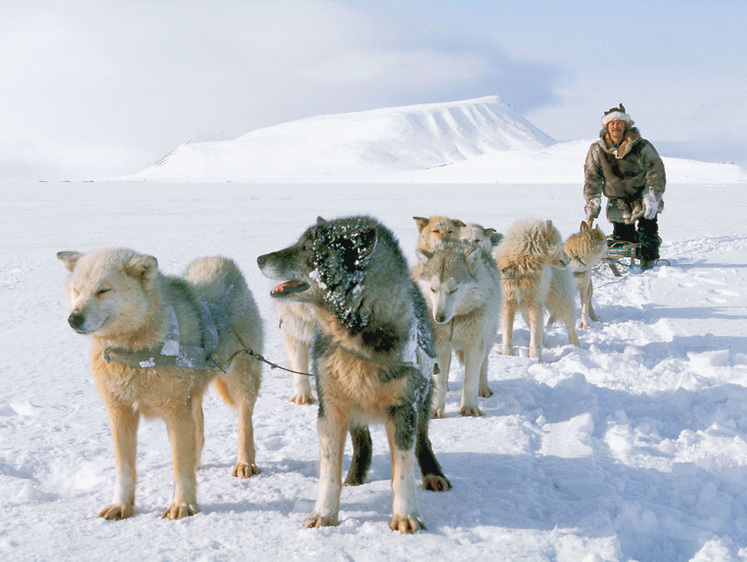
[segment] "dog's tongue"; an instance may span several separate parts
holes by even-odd
[[[289,281],[276,286],[271,292],[272,295],[282,295],[302,292],[308,289],[310,287],[307,283],[300,281]]]

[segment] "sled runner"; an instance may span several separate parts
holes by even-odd
[[[608,238],[608,255],[602,261],[608,264],[613,273],[617,277],[623,276],[619,266],[621,266],[629,269],[636,265],[641,265],[640,248],[640,244],[626,241],[613,240],[612,238]],[[662,262],[669,266],[668,260],[658,258],[656,264]],[[623,260],[629,260],[628,264]]]

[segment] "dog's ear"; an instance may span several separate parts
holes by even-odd
[[[416,222],[417,223],[418,231],[421,232],[425,226],[429,223],[429,219],[424,217],[414,216],[413,218]]]
[[[319,215],[317,218],[317,225],[326,223],[328,221]]]
[[[416,251],[416,258],[419,265],[424,265],[433,257],[434,253],[418,248]]]
[[[139,255],[130,259],[130,260],[125,266],[125,270],[128,274],[142,282],[144,287],[148,289],[156,275],[158,263],[155,257],[147,255]]]
[[[581,221],[580,228],[580,232],[582,232],[582,233],[587,231],[590,230],[591,226],[591,224],[586,222],[587,221]]]
[[[504,238],[502,234],[494,231],[494,232],[490,234],[489,238],[490,238],[491,245],[494,247],[498,245],[503,239]],[[495,229],[491,229],[489,230],[493,230]]]
[[[79,259],[83,254],[79,252],[73,251],[61,251],[56,254],[58,260],[62,261],[68,270],[68,271],[72,272],[76,264]]]
[[[546,232],[550,235],[552,235],[553,231],[555,230],[553,225],[552,220],[546,220],[544,225],[545,229]]]
[[[462,227],[466,227],[466,224],[461,221],[462,220],[456,219],[452,219],[452,222],[457,226],[461,228]]]

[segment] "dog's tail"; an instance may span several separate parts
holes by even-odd
[[[216,390],[221,397],[225,403],[234,408],[236,405],[230,393],[228,388],[223,380],[218,377],[213,379],[213,384]]]

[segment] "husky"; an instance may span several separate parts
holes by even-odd
[[[591,276],[591,270],[608,254],[608,248],[606,237],[597,224],[594,228],[585,221],[581,221],[579,232],[572,235],[565,242],[564,249],[570,260],[569,267],[575,279],[580,294],[581,310],[581,327],[587,329],[591,320],[598,320],[592,305],[593,286]]]
[[[227,404],[238,406],[238,461],[232,471],[234,477],[247,478],[259,473],[255,460],[252,414],[260,384],[261,368],[256,359],[245,353],[234,353],[248,346],[260,354],[262,347],[262,326],[256,305],[239,269],[231,260],[219,257],[197,259],[189,265],[183,278],[164,276],[158,269],[157,258],[122,248],[104,248],[85,254],[65,250],[56,254],[70,272],[66,282],[65,299],[69,312],[68,323],[77,333],[91,336],[91,367],[96,387],[107,408],[114,445],[116,476],[113,501],[98,514],[107,520],[129,518],[134,512],[135,488],[136,435],[140,417],[160,417],[165,421],[172,447],[175,490],[171,506],[164,512],[163,518],[175,520],[198,513],[199,509],[196,499],[196,472],[204,442],[202,400],[203,394],[211,380]]]
[[[434,325],[438,368],[432,411],[433,418],[443,418],[452,351],[456,351],[463,363],[465,371],[460,411],[462,416],[482,416],[477,401],[477,396],[488,397],[493,394],[487,382],[488,357],[495,340],[500,319],[501,299],[500,275],[493,259],[477,245],[454,241],[446,241],[433,253],[421,250],[417,253],[421,271],[417,282],[427,302]]]
[[[258,257],[258,265],[265,276],[282,282],[271,291],[271,297],[282,302],[300,302],[309,304],[317,317],[318,327],[310,353],[317,384],[320,455],[320,483],[314,511],[303,521],[304,527],[332,526],[338,524],[343,450],[348,427],[353,435],[354,461],[361,441],[355,437],[370,422],[383,421],[389,438],[392,462],[393,515],[390,528],[407,534],[426,528],[417,508],[413,475],[415,451],[426,490],[443,491],[451,487],[433,453],[428,436],[429,409],[432,393],[431,375],[435,353],[425,302],[410,278],[407,263],[392,232],[371,217],[359,216],[319,222],[306,230],[293,246]]]
[[[475,223],[464,225],[460,230],[460,239],[465,242],[475,243],[485,251],[492,252],[493,248],[498,245],[503,238],[502,234],[498,232],[492,227],[486,228],[479,224]]]
[[[547,306],[552,318],[559,317],[565,322],[571,344],[578,346],[579,342],[575,329],[576,312],[572,297],[568,299],[568,279],[561,274],[557,276],[554,293],[550,295],[554,268],[564,269],[570,260],[563,248],[561,236],[550,220],[525,219],[514,223],[507,235],[492,253],[500,271],[503,297],[502,324],[502,341],[501,354],[513,356],[513,325],[516,312],[520,311],[526,316],[530,329],[529,356],[541,360],[541,350],[544,338],[544,311]]]
[[[417,246],[418,249],[431,252],[435,250],[438,245],[445,240],[458,240],[460,237],[460,229],[466,225],[458,219],[452,219],[444,216],[436,215],[428,218],[415,216],[413,218],[417,224],[419,234]]]
[[[419,234],[416,249],[428,252],[433,252],[442,243],[447,240],[460,240],[461,228],[465,226],[463,222],[457,219],[452,219],[445,216],[436,215],[428,218],[416,216],[412,218],[416,221]],[[418,262],[412,270],[412,280],[417,281],[420,271],[420,265]]]
[[[292,373],[293,395],[290,401],[298,405],[313,404],[314,400],[311,387],[309,372],[309,354],[317,324],[313,311],[308,304],[292,302],[275,302],[275,308],[279,324],[285,335],[285,343],[290,369],[296,372]]]

